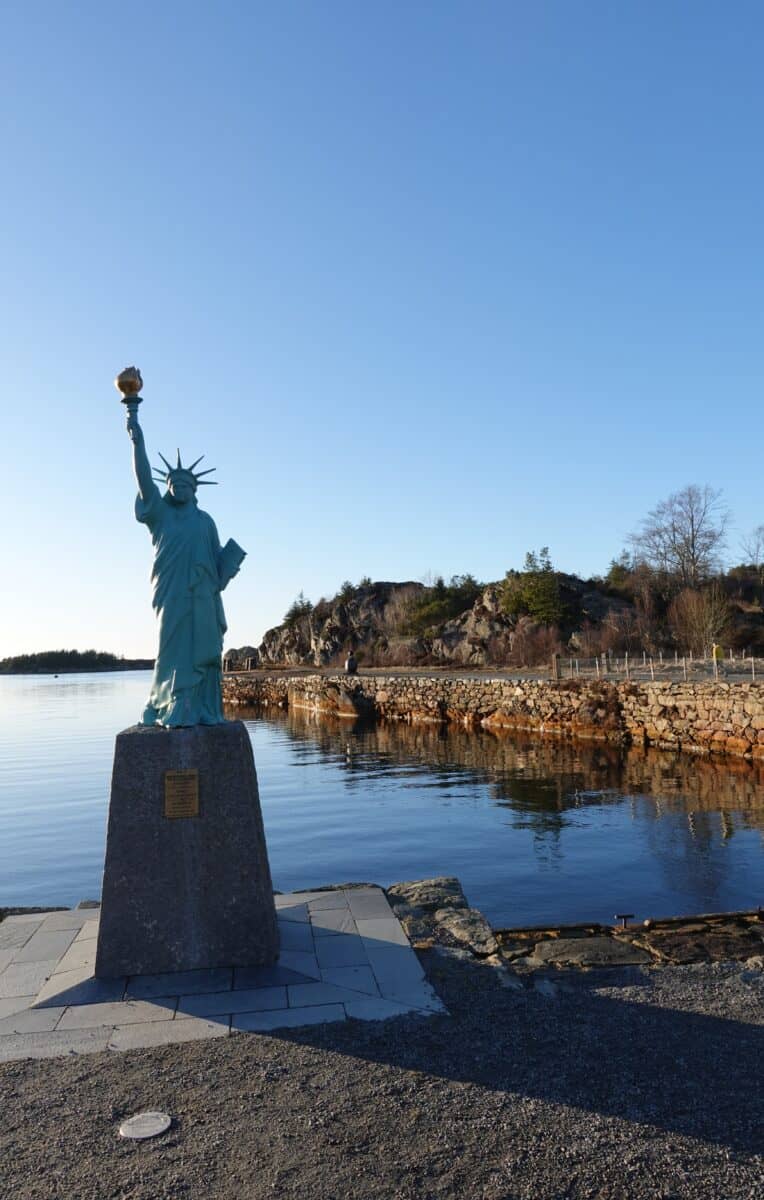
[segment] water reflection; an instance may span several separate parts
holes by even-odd
[[[619,910],[642,916],[753,907],[764,895],[764,764],[698,760],[662,752],[619,752],[608,746],[517,735],[391,724],[363,728],[294,711],[275,719],[258,714],[251,724],[274,882],[283,890],[351,879],[388,883],[438,874],[458,874],[471,901],[499,924],[609,919]],[[93,676],[10,677],[0,680],[0,904],[70,904],[99,893],[115,732],[134,722],[145,701],[147,675],[128,672]]]
[[[462,876],[471,898],[505,923],[520,919],[609,919],[622,908],[644,916],[753,906],[758,902],[764,868],[760,837],[764,826],[764,764],[725,763],[654,750],[621,750],[604,744],[566,741],[499,731],[468,732],[459,728],[391,723],[366,726],[295,710],[257,720],[281,731],[297,761],[307,766],[317,759],[341,779],[343,791],[358,797],[359,814],[374,795],[394,787],[401,797],[432,793],[427,838],[437,843],[447,836],[450,842],[449,871]],[[454,826],[449,836],[442,823],[450,809]],[[513,896],[519,880],[525,890],[520,902]],[[469,845],[480,829],[481,845]]]
[[[764,830],[764,763],[711,759],[636,747],[625,750],[601,743],[571,742],[512,731],[467,731],[455,726],[350,722],[297,709],[275,716],[238,709],[242,720],[265,720],[283,727],[306,755],[317,750],[347,771],[346,787],[363,786],[376,775],[396,773],[403,777],[418,767],[430,777],[430,786],[447,789],[465,775],[488,787],[492,800],[512,811],[519,827],[560,828],[569,810],[621,801],[626,793],[644,813],[647,805],[655,819],[672,814],[682,815],[690,838],[730,837],[739,829]]]

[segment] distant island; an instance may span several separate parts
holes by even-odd
[[[154,664],[152,659],[126,659],[104,651],[51,650],[43,652],[8,657],[0,660],[0,674],[59,674],[63,673],[151,669]]]

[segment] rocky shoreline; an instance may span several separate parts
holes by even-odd
[[[385,890],[391,905],[415,949],[423,952],[439,946],[442,952],[464,954],[506,974],[522,975],[553,970],[635,966],[646,967],[737,961],[756,971],[764,969],[764,910],[661,918],[617,926],[589,923],[494,929],[479,910],[470,906],[457,877],[443,877],[395,884]]]

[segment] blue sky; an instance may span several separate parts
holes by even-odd
[[[764,10],[749,3],[345,3],[42,3],[7,5],[0,21],[0,119],[2,126],[0,346],[4,385],[6,561],[0,655],[58,646],[153,654],[156,633],[149,603],[150,542],[134,518],[130,450],[113,377],[125,364],[138,363],[146,380],[141,416],[150,452],[205,454],[222,484],[199,493],[225,540],[232,535],[250,554],[226,595],[230,646],[257,642],[301,589],[314,600],[349,580],[421,578],[427,571],[498,579],[532,547],[549,544],[556,566],[582,573],[602,572],[650,507],[689,481],[722,488],[734,515],[729,557],[736,559],[739,537],[764,520],[761,478],[764,268],[761,228]]]

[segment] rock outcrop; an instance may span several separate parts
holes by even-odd
[[[312,667],[340,666],[350,649],[354,650],[363,664],[380,666],[436,664],[466,666],[480,666],[505,659],[511,648],[513,622],[501,610],[498,585],[487,585],[472,607],[424,635],[412,636],[405,634],[407,612],[415,600],[427,591],[422,583],[408,581],[403,583],[379,582],[354,588],[352,594],[329,601],[321,601],[310,610],[268,631],[258,648],[246,647],[225,652],[228,669],[242,669],[247,665],[261,667]]]
[[[364,651],[364,660],[383,661],[392,649],[391,661],[424,660],[428,648],[418,639],[402,638],[398,632],[407,604],[418,594],[424,591],[424,585],[414,582],[395,583],[377,582],[356,588],[347,597],[318,603],[311,610],[267,631],[257,651],[257,664],[266,668],[270,666],[318,666],[339,665],[350,649]],[[245,658],[244,651],[229,651],[225,658],[235,664]]]
[[[331,600],[321,600],[312,607],[307,601],[297,601],[283,623],[267,631],[259,647],[248,646],[225,652],[228,669],[340,666],[351,648],[362,665],[378,667],[435,665],[469,668],[543,661],[548,662],[561,637],[574,653],[582,644],[582,632],[607,620],[620,620],[630,609],[630,604],[572,576],[557,574],[565,617],[562,630],[546,628],[527,614],[511,616],[503,609],[501,583],[450,588],[448,605],[438,611],[438,590],[418,582],[366,582],[354,587],[348,584]]]

